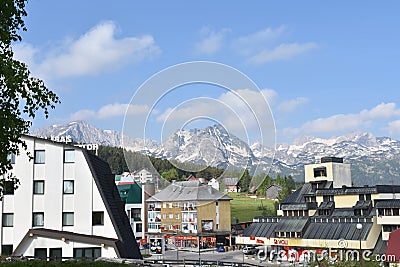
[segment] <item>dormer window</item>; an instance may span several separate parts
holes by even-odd
[[[326,167],[318,167],[313,169],[314,173],[314,177],[316,178],[317,177],[327,177]]]

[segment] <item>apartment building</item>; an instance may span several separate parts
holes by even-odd
[[[80,257],[92,258],[103,257],[142,258],[129,222],[124,210],[124,204],[121,200],[114,182],[114,177],[107,163],[82,148],[30,136],[24,136],[23,139],[26,143],[28,152],[32,155],[32,159],[22,150],[19,156],[9,154],[9,158],[13,165],[12,174],[19,179],[20,185],[18,189],[14,190],[6,186],[4,190],[4,198],[0,201],[1,227],[0,236],[1,248],[1,254],[8,255],[45,258]]]
[[[230,202],[231,198],[210,186],[197,181],[185,181],[181,182],[174,182],[167,187],[150,198],[146,201],[148,206],[148,234],[150,238],[158,237],[166,239],[167,243],[182,247],[212,247],[219,243],[225,243],[231,230]]]
[[[125,211],[128,218],[137,241],[142,243],[146,243],[145,238],[146,240],[145,234],[148,230],[147,213],[147,208],[146,201],[150,196],[154,195],[155,188],[154,183],[150,183],[140,184],[133,182],[123,182],[117,185],[118,190],[121,198],[125,204]]]

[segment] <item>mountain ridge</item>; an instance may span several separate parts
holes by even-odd
[[[44,137],[70,135],[75,142],[96,143],[102,145],[119,147],[123,144],[126,149],[156,157],[175,160],[179,162],[188,162],[222,168],[238,167],[243,168],[253,168],[257,167],[263,172],[280,173],[284,175],[291,175],[298,181],[304,180],[303,168],[304,164],[317,163],[321,157],[330,156],[343,157],[345,162],[351,164],[353,181],[355,185],[387,183],[400,180],[400,169],[398,162],[400,162],[400,141],[387,137],[376,137],[372,134],[367,132],[356,132],[324,139],[311,136],[303,136],[296,139],[291,143],[277,144],[275,149],[267,147],[263,147],[257,142],[249,145],[235,136],[226,132],[222,126],[211,126],[201,129],[180,130],[175,132],[161,144],[151,139],[130,138],[117,131],[100,129],[83,121],[77,121],[62,125],[51,125],[32,131],[31,135]]]

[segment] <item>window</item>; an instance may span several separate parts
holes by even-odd
[[[142,232],[142,224],[141,223],[137,223],[136,226],[136,232]]]
[[[175,214],[175,217],[178,221],[179,219],[179,214],[177,214],[179,213]]]
[[[175,208],[179,208],[179,202],[175,202]]]
[[[91,258],[89,259],[97,258],[101,257],[101,248],[74,248],[73,253],[73,257],[76,258]]]
[[[2,219],[2,223],[3,227],[13,227],[13,215],[15,214],[11,213],[3,213]]]
[[[2,245],[1,248],[2,249],[1,252],[2,250],[1,254],[5,256],[8,256],[12,254],[13,250],[13,245]]]
[[[50,254],[50,258],[51,260],[60,261],[62,258],[62,248],[50,248],[49,250]]]
[[[47,258],[47,249],[45,248],[35,248],[34,251],[34,257],[40,259],[46,260]]]
[[[64,163],[74,163],[75,161],[75,150],[73,149],[67,149],[65,150],[64,151]]]
[[[171,202],[167,203],[169,204],[169,208],[173,208],[173,203]]]
[[[3,193],[5,195],[14,195],[14,182],[12,181],[6,181],[4,182]]]
[[[327,175],[326,167],[318,167],[313,169],[314,173],[314,177],[326,177]]]
[[[37,213],[33,213],[33,221],[32,223],[33,227],[37,227],[44,226],[44,214],[43,212],[39,212]]]
[[[15,154],[13,153],[8,153],[7,158],[7,162],[8,160],[11,164],[15,164]]]
[[[131,219],[134,219],[136,221],[140,221],[141,219],[141,209],[139,208],[131,208]]]
[[[104,225],[104,212],[100,211],[102,212],[93,212],[92,215],[92,225]]]
[[[63,193],[66,194],[74,194],[74,181],[72,180],[64,180],[63,185]]]
[[[174,214],[172,213],[169,214],[169,219],[173,219],[174,218]]]
[[[163,219],[166,219],[167,218],[167,214],[165,213],[162,214]]]
[[[64,226],[73,226],[74,224],[74,213],[72,212],[65,212],[63,213],[62,224]]]
[[[398,208],[394,208],[393,211],[393,216],[399,216],[399,209]]]
[[[45,150],[35,150],[34,153],[34,163],[37,164],[44,164],[45,162]]]
[[[33,186],[33,194],[44,194],[44,181],[42,180],[34,181]]]
[[[360,194],[359,197],[359,201],[364,201],[365,199],[363,194]]]

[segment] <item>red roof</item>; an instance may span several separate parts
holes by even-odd
[[[386,259],[388,259],[391,261],[393,261],[395,255],[395,261],[398,262],[400,261],[400,229],[398,229],[390,233],[387,247],[386,254]]]
[[[119,182],[118,185],[125,185],[129,184],[133,184],[136,183],[132,181],[129,181],[125,182]]]

